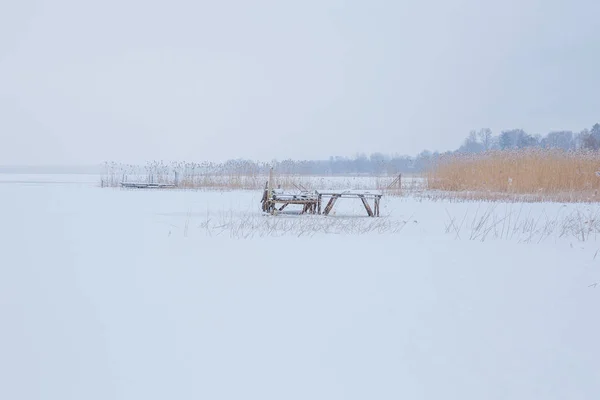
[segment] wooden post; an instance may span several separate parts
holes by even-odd
[[[272,183],[273,168],[271,167],[269,171],[268,187],[267,192],[267,202],[269,206],[268,209],[270,212],[272,207],[274,210],[273,195],[272,197],[273,181]]]
[[[271,200],[272,200],[272,194],[273,184],[272,180],[273,172],[273,168],[271,167],[269,172],[268,187],[268,199]]]
[[[319,215],[321,214],[322,200],[322,195],[320,194],[318,194],[318,198],[317,202],[318,201],[317,205],[318,209],[318,213]]]
[[[402,188],[402,183],[401,185],[402,179],[402,175],[400,172],[398,179],[398,189],[401,190]]]
[[[265,184],[265,186],[263,194],[261,201],[262,205],[262,209],[264,213],[265,212],[267,211],[268,201],[268,180]]]
[[[374,199],[374,206],[373,210],[374,216],[378,216],[377,215],[378,198],[376,196]]]
[[[374,215],[372,210],[368,202],[364,196],[363,195],[359,195],[360,199],[361,199],[369,217],[373,217]]]

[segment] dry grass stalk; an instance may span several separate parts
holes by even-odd
[[[558,211],[554,210],[549,214],[544,211],[533,216],[523,210],[523,204],[515,209],[496,210],[496,205],[490,205],[480,211],[479,206],[476,213],[467,218],[468,212],[463,215],[451,215],[447,210],[446,233],[451,234],[458,239],[463,239],[483,241],[490,239],[515,240],[522,243],[538,243],[550,239],[558,240],[562,238],[573,239],[583,242],[590,241],[596,241],[600,232],[600,209],[581,206],[565,213],[562,207]]]

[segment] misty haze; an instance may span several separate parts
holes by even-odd
[[[345,399],[596,399],[600,390],[598,299],[600,295],[600,74],[599,2],[589,0],[457,1],[257,1],[26,0],[0,3],[0,399]]]

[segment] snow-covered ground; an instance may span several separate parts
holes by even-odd
[[[367,219],[361,203],[341,200],[332,216],[260,215],[260,192],[153,191],[98,188],[97,181],[76,176],[57,179],[0,175],[0,399],[462,399],[597,399],[600,394],[600,323],[597,312],[600,301],[600,242],[597,238],[600,210],[596,205],[463,203],[384,197],[381,206],[382,218]]]

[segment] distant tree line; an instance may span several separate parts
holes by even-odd
[[[533,148],[572,150],[586,149],[596,151],[600,149],[600,124],[596,123],[591,129],[585,129],[580,132],[576,133],[572,131],[553,131],[544,136],[527,134],[523,129],[514,129],[502,131],[498,136],[494,136],[491,130],[486,128],[478,131],[471,131],[457,152],[462,153],[478,153],[490,150],[503,150]]]
[[[442,153],[425,150],[414,157],[399,154],[389,155],[378,152],[369,155],[362,153],[352,157],[332,156],[325,160],[275,160],[269,163],[243,159],[230,160],[223,163],[175,163],[171,165],[160,163],[156,165],[151,163],[145,167],[155,171],[165,171],[176,170],[188,175],[205,174],[262,175],[267,173],[272,166],[278,174],[318,175],[392,175],[402,173],[418,173],[427,169],[442,156],[457,154],[475,154],[487,151],[499,151],[531,148],[550,149],[561,149],[567,151],[583,150],[600,151],[600,124],[596,123],[591,129],[585,129],[577,133],[570,131],[552,131],[544,136],[527,134],[523,129],[505,130],[496,135],[488,128],[471,131],[458,149]],[[125,167],[126,173],[133,173],[134,166]]]
[[[395,154],[391,155],[378,152],[369,155],[361,153],[352,157],[332,156],[325,160],[284,160],[267,163],[244,159],[229,160],[223,163],[175,163],[169,166],[161,162],[159,166],[151,165],[138,167],[130,165],[120,165],[121,170],[130,173],[138,172],[143,173],[145,168],[175,170],[196,173],[216,174],[220,173],[244,175],[249,174],[266,174],[272,165],[278,173],[308,175],[391,175],[401,173],[416,173],[424,171],[442,156],[456,154],[476,154],[491,150],[498,151],[532,148],[547,149],[559,149],[567,151],[587,150],[600,151],[600,124],[597,123],[590,128],[576,133],[572,131],[552,131],[543,136],[526,133],[523,129],[504,130],[495,136],[490,128],[470,131],[458,149],[442,153],[425,150],[413,157],[406,155]],[[84,167],[44,167],[0,166],[0,172],[17,173],[103,173],[108,169],[107,164],[100,167],[94,166]],[[141,172],[135,168],[141,168]]]
[[[493,150],[500,151],[530,148],[551,149],[561,149],[567,151],[584,149],[594,151],[600,150],[600,124],[596,123],[589,129],[585,129],[577,133],[570,131],[551,131],[544,136],[528,134],[522,129],[515,129],[505,130],[496,135],[488,128],[477,130],[472,130],[458,149],[442,153],[425,150],[414,157],[403,155],[387,155],[379,152],[368,155],[364,154],[358,154],[353,157],[331,157],[327,160],[307,161],[285,160],[271,163],[279,173],[315,175],[377,175],[421,172],[425,170],[442,155],[455,154],[475,154]]]
[[[428,163],[431,156],[431,152],[424,152],[424,157],[412,158],[408,156],[392,155],[392,156],[377,152],[369,155],[363,154],[358,154],[353,157],[332,156],[327,160],[301,161],[290,160],[274,161],[273,166],[279,173],[290,174],[315,175],[375,175],[394,174],[400,172],[405,172],[422,169],[425,165],[420,165],[424,162]]]

